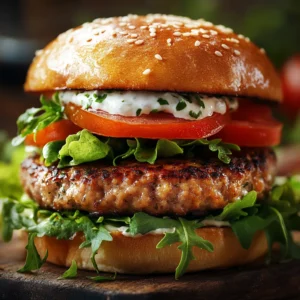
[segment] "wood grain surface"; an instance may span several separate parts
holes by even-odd
[[[300,262],[291,261],[286,263],[267,266],[256,266],[223,270],[214,270],[193,274],[184,275],[181,279],[176,281],[173,274],[167,275],[136,276],[130,275],[118,275],[116,281],[111,282],[95,283],[85,277],[94,276],[93,272],[79,271],[79,277],[71,280],[60,280],[56,279],[66,270],[51,264],[46,264],[38,272],[31,274],[20,274],[15,271],[24,264],[25,253],[23,249],[24,244],[15,241],[6,245],[0,243],[0,299],[42,299],[46,300],[79,299],[194,299],[244,299],[300,299]]]

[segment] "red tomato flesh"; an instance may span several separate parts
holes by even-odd
[[[49,142],[55,141],[64,140],[70,135],[76,133],[82,129],[70,121],[68,120],[61,120],[56,122],[49,125],[43,129],[37,132],[36,137],[32,134],[27,135],[25,140],[25,144],[28,145],[39,147],[43,147],[45,145]]]
[[[282,124],[274,119],[272,116],[272,112],[270,107],[266,105],[253,103],[242,98],[239,102],[239,109],[231,115],[232,121],[225,126],[216,136],[226,142],[236,144],[240,146],[255,147],[266,147],[278,145],[281,139]]]
[[[159,113],[147,115],[143,115],[136,117],[125,117],[117,115],[111,115],[103,111],[91,112],[69,103],[65,108],[65,112],[69,119],[77,125],[99,135],[121,138],[131,138],[135,137],[139,138],[158,139],[198,139],[208,137],[217,133],[230,121],[229,112],[223,115],[215,113],[210,117],[200,120],[193,121],[175,118],[174,116],[164,113]]]

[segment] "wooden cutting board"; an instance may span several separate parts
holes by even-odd
[[[184,275],[181,279],[176,281],[173,275],[134,276],[130,275],[118,275],[115,282],[94,283],[85,276],[94,276],[95,273],[79,271],[79,277],[75,279],[63,280],[56,280],[66,270],[51,264],[46,264],[35,274],[20,274],[15,271],[24,264],[25,254],[22,243],[14,241],[8,244],[0,244],[0,299],[33,299],[54,300],[70,299],[74,300],[85,299],[91,300],[96,299],[207,299],[211,300],[218,299],[259,299],[300,299],[300,262],[293,261],[281,264],[275,264],[268,267],[262,266],[233,268],[228,270],[214,270],[193,274]]]

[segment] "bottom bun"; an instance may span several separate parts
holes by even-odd
[[[163,236],[162,234],[155,235],[151,234],[135,237],[127,237],[118,232],[112,232],[113,241],[102,243],[95,258],[100,271],[133,274],[164,273],[174,272],[180,260],[181,251],[177,248],[179,244],[175,244],[156,250],[156,246]],[[264,233],[260,232],[255,235],[251,247],[247,250],[243,249],[236,237],[230,228],[224,228],[209,227],[205,228],[197,229],[197,234],[203,238],[210,241],[214,246],[213,253],[194,247],[193,251],[196,259],[191,262],[186,272],[192,272],[207,269],[218,268],[222,268],[247,264],[253,262],[267,253],[267,241]],[[84,241],[84,237],[80,232],[71,240],[58,240],[55,238],[47,236],[35,239],[35,245],[40,255],[43,257],[48,249],[48,257],[47,261],[62,266],[70,266],[73,260],[75,260],[79,269],[94,270],[91,260],[91,249],[87,248],[79,249],[79,245]]]

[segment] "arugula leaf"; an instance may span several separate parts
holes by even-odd
[[[195,259],[192,249],[195,246],[199,248],[204,249],[210,252],[214,251],[213,250],[213,245],[209,241],[205,240],[196,234],[195,230],[202,226],[200,222],[196,220],[190,221],[180,218],[177,220],[166,218],[159,218],[148,215],[144,213],[136,213],[132,219],[130,226],[130,233],[134,235],[139,233],[144,234],[159,228],[173,228],[176,230],[172,233],[166,233],[163,239],[157,244],[156,248],[161,248],[178,242],[181,243],[178,247],[181,251],[181,258],[179,263],[176,269],[175,278],[177,279],[184,274],[191,260]]]
[[[248,208],[253,207],[256,202],[257,197],[257,193],[254,191],[250,192],[244,196],[242,200],[238,200],[234,202],[227,204],[220,215],[215,217],[215,219],[220,221],[227,220],[233,220],[238,219],[238,218],[247,216],[248,214],[244,209]]]
[[[274,218],[263,218],[259,216],[255,215],[247,217],[238,220],[230,222],[233,231],[239,240],[239,241],[241,245],[244,249],[248,249],[251,245],[253,238],[257,232],[265,229],[272,223],[273,219]]]
[[[72,263],[69,269],[64,272],[58,279],[69,279],[76,278],[77,276],[77,264],[75,260],[72,260]]]
[[[46,253],[43,259],[42,260],[40,256],[38,253],[34,243],[34,238],[38,235],[34,233],[30,233],[28,236],[28,243],[26,247],[27,251],[26,261],[24,266],[22,268],[17,271],[21,273],[29,272],[40,269],[42,265],[46,262],[48,255],[48,251],[46,251]]]
[[[40,108],[32,108],[28,109],[19,117],[17,121],[18,131],[18,136],[11,141],[14,146],[20,145],[25,139],[27,135],[32,133],[36,134],[40,130],[57,121],[64,117],[64,107],[60,103],[58,93],[55,93],[51,100],[47,100],[43,95],[39,98],[42,105]]]
[[[190,263],[190,261],[195,259],[194,255],[192,250],[194,246],[199,248],[204,249],[210,252],[213,252],[213,245],[208,241],[197,235],[198,234],[194,231],[202,226],[197,220],[189,221],[183,218],[179,218],[180,226],[176,225],[176,231],[173,233],[166,233],[163,239],[157,244],[157,248],[162,248],[168,245],[170,245],[178,242],[182,243],[178,247],[179,250],[181,250],[181,258],[179,263],[176,269],[175,275],[175,279],[177,279],[183,275],[188,267]]]
[[[94,277],[88,276],[86,278],[90,279],[96,282],[100,282],[113,281],[116,279],[117,273],[115,273],[114,276],[99,276],[99,275]]]

